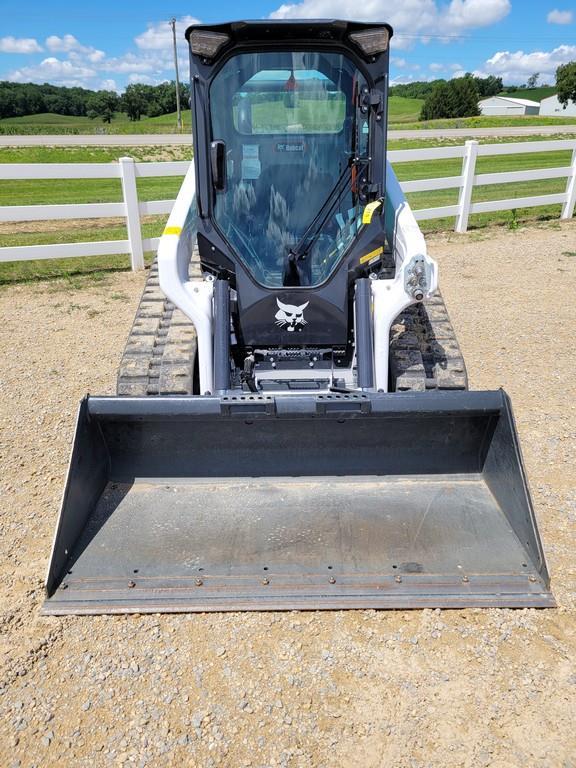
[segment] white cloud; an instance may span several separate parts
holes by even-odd
[[[128,53],[123,56],[107,59],[99,64],[99,68],[104,71],[125,74],[134,74],[157,73],[164,71],[167,64],[158,57],[146,56],[141,56],[132,53]]]
[[[390,85],[394,85],[410,83],[415,81],[420,82],[432,82],[435,78],[427,75],[423,76],[421,75],[417,77],[413,75],[401,74],[390,80]]]
[[[104,51],[98,50],[91,46],[82,45],[73,35],[67,34],[61,37],[54,35],[48,37],[45,41],[46,47],[53,53],[67,53],[70,60],[78,63],[85,59],[92,63],[96,63],[104,59],[105,55]]]
[[[510,12],[511,6],[509,0],[451,0],[450,5],[440,15],[441,20],[446,26],[446,32],[459,32],[491,25],[501,20]]]
[[[496,52],[493,56],[486,61],[482,68],[480,76],[486,76],[490,74],[502,77],[505,83],[522,83],[532,74],[536,72],[540,73],[541,82],[554,82],[556,67],[576,59],[576,45],[562,45],[550,51],[536,51],[529,53],[520,50],[515,52],[503,51]]]
[[[104,79],[99,83],[98,89],[103,90],[114,91],[119,92],[119,89],[115,80],[113,79]]]
[[[400,69],[406,69],[416,71],[421,69],[421,65],[415,63],[413,64],[407,61],[405,58],[392,56],[391,59],[391,63],[395,66]]]
[[[95,64],[99,62],[104,60],[106,55],[105,52],[97,49],[91,49],[86,52],[79,52],[73,51],[68,54],[68,58],[72,61],[79,62],[86,60],[90,62]]]
[[[454,36],[461,35],[471,29],[488,26],[502,20],[510,11],[510,0],[450,0],[448,5],[432,0],[407,0],[393,5],[387,0],[367,0],[360,6],[356,0],[300,0],[300,2],[286,3],[270,14],[270,18],[347,18],[356,20],[373,21],[387,20],[393,27],[396,33],[392,41],[393,48],[405,48],[410,46],[414,40],[420,38],[421,42],[429,41],[431,35],[442,37],[447,42]]]
[[[168,19],[161,21],[148,23],[146,31],[137,36],[134,40],[140,50],[167,51],[171,54],[173,44],[172,29]],[[176,38],[178,46],[186,48],[186,42],[184,36],[185,31],[190,25],[199,23],[199,20],[188,15],[176,20]]]
[[[28,54],[40,52],[43,50],[35,38],[16,38],[12,36],[7,36],[0,38],[0,52],[14,54]]]
[[[74,36],[69,34],[67,34],[61,37],[54,35],[48,37],[45,41],[45,45],[51,52],[58,53],[67,53],[74,50],[83,50],[84,48]]]
[[[573,20],[573,12],[569,10],[567,11],[562,11],[555,9],[548,13],[547,18],[547,22],[552,24],[565,25],[571,24]]]
[[[429,64],[429,69],[434,72],[438,72],[443,71],[446,67],[442,64],[433,62]]]
[[[40,64],[21,68],[8,74],[7,79],[16,82],[30,82],[43,83],[48,82],[59,85],[82,86],[86,85],[86,79],[96,76],[95,70],[86,66],[77,65],[71,62],[53,57],[47,57]]]
[[[134,39],[137,49],[114,57],[107,57],[105,52],[83,43],[71,34],[51,35],[46,38],[44,45],[53,55],[36,64],[16,69],[8,74],[6,78],[19,82],[51,82],[62,85],[74,85],[111,90],[118,90],[116,75],[121,85],[125,82],[159,83],[173,78],[172,29],[167,21],[149,23],[146,30]],[[10,37],[0,39],[0,51],[32,53],[44,50],[35,40],[20,40]],[[176,29],[179,57],[184,74],[187,60],[187,45],[184,35],[185,28],[198,21],[193,16],[185,16],[177,20]]]
[[[135,73],[131,73],[128,77],[128,84],[137,84],[155,85],[163,81],[151,77],[147,75]]]

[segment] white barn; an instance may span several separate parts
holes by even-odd
[[[488,115],[507,116],[528,115],[538,115],[540,110],[540,103],[526,99],[514,98],[505,96],[495,95],[479,101],[479,107],[482,115]]]
[[[576,116],[576,102],[572,101],[569,101],[565,109],[556,95],[554,95],[543,99],[540,103],[540,114],[542,115],[560,117],[571,117]]]

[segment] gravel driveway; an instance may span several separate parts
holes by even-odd
[[[464,766],[576,768],[576,707],[575,538],[576,378],[575,373],[576,222],[510,230],[430,237],[430,251],[440,262],[443,291],[466,359],[473,389],[505,387],[512,398],[559,609],[552,610],[492,610],[298,613],[40,618],[43,585],[78,401],[85,392],[113,393],[116,369],[145,277],[141,274],[114,274],[101,283],[25,285],[0,289],[0,408],[2,473],[0,479],[0,766],[199,766],[417,768]]]

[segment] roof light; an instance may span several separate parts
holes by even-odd
[[[350,34],[350,40],[360,47],[363,53],[367,55],[372,55],[382,53],[388,49],[389,39],[389,30],[385,27],[370,29]]]
[[[192,53],[198,55],[208,58],[214,58],[218,52],[230,39],[227,34],[206,30],[195,29],[190,34],[189,41]]]

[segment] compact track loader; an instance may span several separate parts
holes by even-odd
[[[509,400],[504,391],[468,391],[464,362],[437,285],[438,270],[386,157],[388,53],[392,29],[387,25],[325,20],[242,22],[189,28],[195,158],[167,223],[120,366],[117,397],[87,397],[81,402],[69,471],[48,574],[45,614],[272,609],[381,608],[554,605]]]

